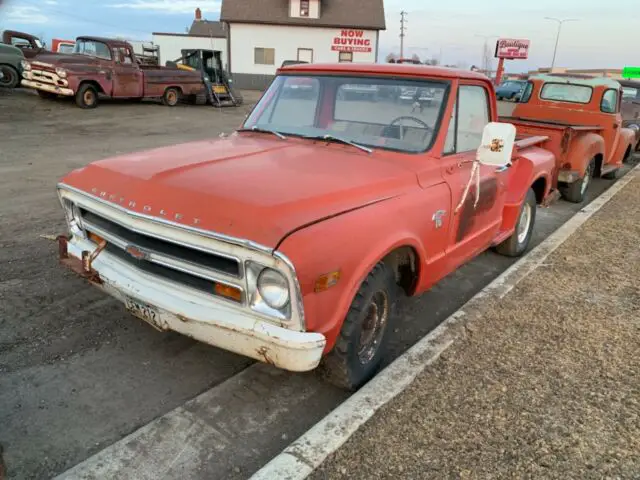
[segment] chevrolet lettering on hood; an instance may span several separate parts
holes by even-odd
[[[533,231],[537,200],[544,201],[550,193],[556,157],[543,147],[548,137],[536,137],[517,144],[517,162],[511,162],[516,130],[497,121],[494,89],[486,76],[470,71],[414,65],[349,63],[301,64],[283,67],[237,131],[232,135],[131,153],[93,162],[66,175],[57,188],[70,235],[58,237],[61,263],[126,305],[134,316],[214,346],[298,373],[321,367],[323,378],[352,391],[371,379],[383,362],[385,345],[400,324],[396,317],[399,294],[418,295],[491,246],[513,258],[526,252]],[[456,102],[465,92],[478,91],[490,117],[487,125],[475,124],[461,151],[448,156],[449,136],[458,124]],[[482,164],[477,190],[469,181],[471,170],[460,166]],[[504,139],[503,148],[488,157],[488,138]],[[424,109],[401,100],[405,92],[417,92]],[[452,213],[464,197],[469,200],[464,218]],[[505,184],[490,197],[481,186]],[[419,92],[429,92],[425,103]]]

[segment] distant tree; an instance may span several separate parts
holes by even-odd
[[[389,53],[386,58],[386,62],[389,63],[395,63],[396,59],[397,59],[396,55],[392,53]]]
[[[420,62],[420,59],[418,55],[414,53],[411,58],[413,61]]]
[[[440,61],[436,58],[432,58],[430,59],[426,59],[424,62],[426,65],[435,66],[439,65]]]

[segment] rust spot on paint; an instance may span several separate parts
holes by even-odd
[[[266,363],[271,365],[275,365],[275,362],[270,358],[269,354],[269,350],[267,347],[263,346],[256,350],[258,354],[263,360]]]

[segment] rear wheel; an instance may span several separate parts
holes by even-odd
[[[588,165],[583,175],[582,179],[567,185],[558,188],[565,199],[573,203],[581,203],[584,199],[595,170],[595,159],[592,159]]]
[[[20,81],[20,77],[17,70],[13,67],[8,65],[0,65],[0,69],[3,75],[0,81],[0,87],[9,88],[15,88],[19,85]]]
[[[496,247],[495,250],[502,255],[513,257],[521,256],[527,249],[531,239],[535,222],[537,205],[535,193],[533,189],[529,189],[521,206],[514,233],[507,239]]]
[[[93,85],[85,83],[86,84],[81,85],[77,92],[76,91],[75,100],[78,107],[85,109],[89,109],[97,107],[98,103],[98,93],[96,89]]]
[[[378,263],[362,284],[353,301],[345,319],[333,350],[322,360],[321,371],[329,382],[343,389],[353,390],[358,388],[374,376],[380,365],[393,324],[397,289],[392,270],[383,263]]]
[[[623,163],[627,163],[631,161],[632,157],[632,146],[629,146],[626,151],[623,158]]]
[[[180,97],[180,91],[176,88],[172,87],[166,89],[163,98],[163,104],[167,106],[171,106],[171,107],[175,106],[179,103]]]

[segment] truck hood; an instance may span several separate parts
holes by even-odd
[[[53,67],[69,67],[73,65],[85,66],[100,65],[101,61],[100,59],[80,54],[71,54],[49,53],[40,53],[30,60],[33,62],[39,62],[50,65]]]
[[[350,147],[293,139],[281,140],[258,134],[244,134],[219,140],[195,142],[130,154],[96,162],[73,172],[63,179],[63,183],[133,211],[237,238],[250,240],[274,249],[286,235],[295,230],[333,216],[399,195],[418,186],[415,173],[391,160],[388,155],[380,152],[369,154]]]

